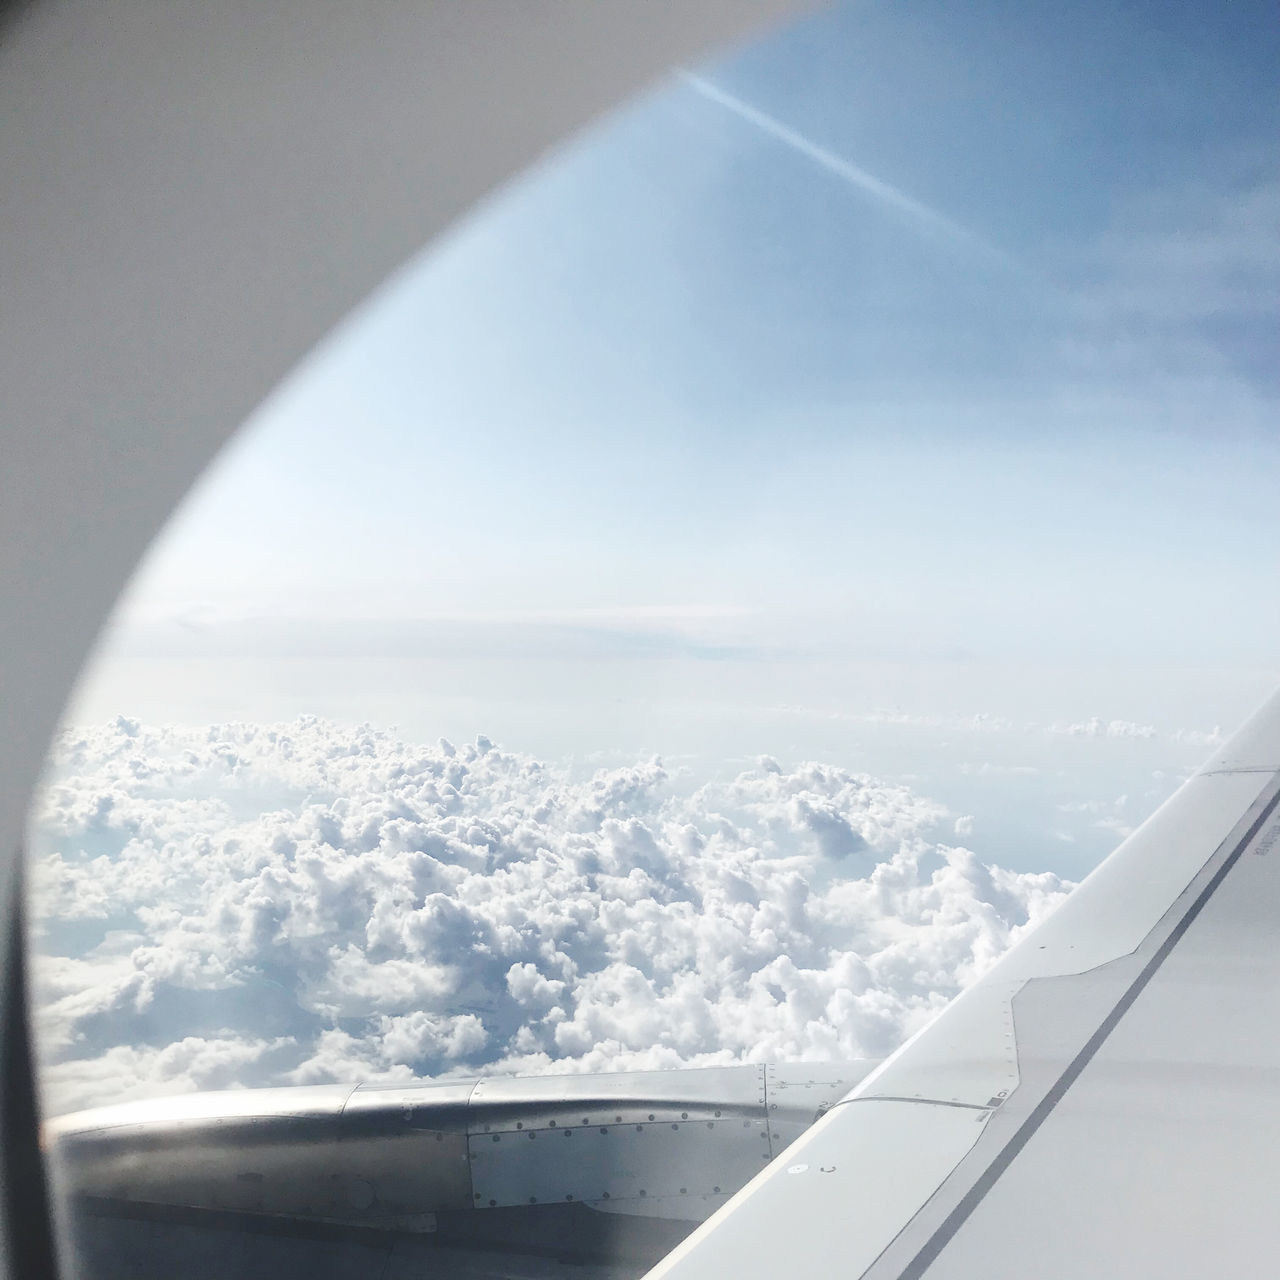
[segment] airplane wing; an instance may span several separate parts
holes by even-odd
[[[1280,706],[1278,695],[1079,887],[1055,913],[846,1097],[651,1272],[652,1280],[791,1275],[876,1280],[1199,1276],[1276,1277],[1280,1267],[1280,983]]]

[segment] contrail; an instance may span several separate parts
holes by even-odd
[[[680,78],[704,98],[716,103],[805,156],[831,173],[911,218],[926,228],[979,251],[981,255],[1006,267],[1015,265],[1007,255],[958,223],[878,178],[864,169],[821,147],[775,119],[698,76],[681,71]]]

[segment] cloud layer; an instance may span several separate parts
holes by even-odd
[[[947,842],[968,833],[968,823],[908,789],[817,763],[785,765],[767,757],[731,781],[702,785],[654,760],[587,775],[499,749],[482,736],[467,746],[421,746],[372,729],[306,718],[287,724],[152,729],[126,719],[62,737],[33,837],[36,979],[50,1110],[196,1088],[499,1071],[644,1069],[745,1060],[837,1059],[884,1055],[987,965],[1070,887],[1053,875],[1008,873]]]

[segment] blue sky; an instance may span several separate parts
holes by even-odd
[[[1163,736],[1238,720],[1277,676],[1280,438],[1273,353],[1280,268],[1280,35],[1268,6],[932,4],[840,6],[668,82],[564,147],[399,274],[281,388],[196,491],[138,579],[81,699],[85,714],[261,718],[304,711],[397,722],[416,732],[497,733],[513,748],[584,754],[605,749],[842,751],[862,768],[921,751],[797,729],[795,707],[850,716],[890,706],[919,717],[1000,714],[1020,724],[1119,718],[1157,724]],[[1167,764],[1187,767],[1204,748],[1184,744]]]

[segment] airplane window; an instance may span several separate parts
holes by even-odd
[[[1157,33],[1135,12],[932,6],[840,7],[663,84],[549,160],[404,269],[278,389],[186,502],[122,600],[55,741],[30,831],[30,948],[46,1131],[83,1275],[365,1274],[378,1258],[464,1276],[540,1258],[546,1274],[642,1274],[1044,916],[1177,786],[1274,683],[1275,375],[1267,343],[1276,299],[1274,71],[1254,49],[1245,12],[1177,11]]]

